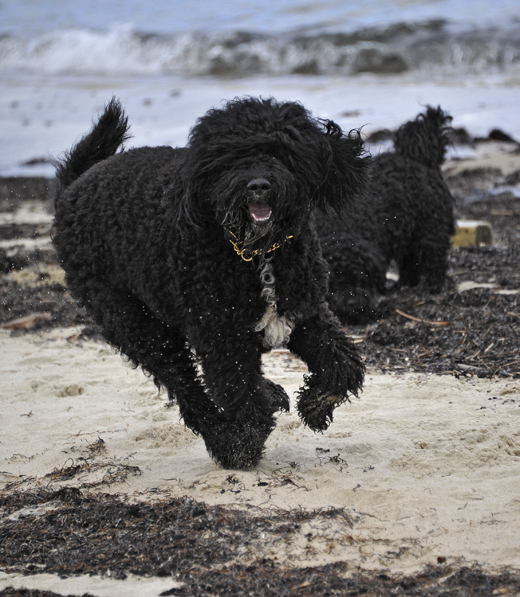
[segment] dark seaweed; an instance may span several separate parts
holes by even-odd
[[[388,572],[357,570],[346,562],[310,567],[282,564],[272,559],[263,558],[257,551],[266,533],[278,541],[290,541],[303,522],[313,523],[323,517],[342,519],[347,530],[351,528],[351,520],[344,510],[292,511],[250,509],[245,511],[230,507],[210,506],[185,497],[154,503],[125,501],[121,496],[104,494],[95,496],[84,494],[74,487],[56,491],[16,492],[0,495],[0,508],[4,515],[0,528],[0,568],[11,573],[31,574],[45,572],[65,576],[78,575],[109,575],[113,578],[124,579],[129,575],[172,577],[172,581],[185,583],[181,588],[174,588],[161,594],[189,596],[231,595],[276,596],[390,595],[462,597],[517,593],[520,589],[520,573],[510,570],[486,571],[476,564],[445,563],[445,557],[439,556],[435,565],[429,565],[415,575],[401,575]],[[33,591],[5,590],[0,595],[52,596],[56,593]],[[30,514],[30,508],[45,505],[53,506],[42,514]],[[24,507],[25,516],[5,518]]]

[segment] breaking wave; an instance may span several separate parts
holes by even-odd
[[[142,33],[130,25],[116,26],[105,32],[82,29],[61,30],[28,39],[8,35],[0,36],[0,70],[59,75],[101,75],[106,76],[152,74],[171,74],[189,76],[241,77],[255,75],[285,75],[292,74],[325,75],[353,75],[364,72],[390,75],[404,72],[423,71],[430,73],[466,74],[498,71],[520,73],[520,24],[512,22],[509,29],[497,28],[456,30],[442,19],[417,24],[400,23],[385,27],[369,27],[350,32],[300,30],[275,35],[246,31],[195,32],[171,34]]]

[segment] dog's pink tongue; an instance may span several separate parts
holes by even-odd
[[[253,203],[249,205],[249,211],[252,219],[255,224],[263,224],[267,223],[270,219],[272,211],[270,206],[266,204],[262,203]]]

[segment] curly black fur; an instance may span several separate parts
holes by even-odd
[[[128,125],[119,101],[112,100],[91,132],[76,145],[58,167],[54,242],[71,291],[102,328],[106,340],[168,390],[170,398],[177,400],[184,423],[203,438],[210,454],[225,468],[247,468],[255,465],[262,456],[264,445],[275,424],[274,413],[290,406],[283,388],[262,376],[261,355],[282,338],[290,350],[307,362],[310,374],[300,393],[298,408],[304,422],[317,431],[329,425],[335,406],[361,390],[365,369],[357,352],[326,305],[327,267],[322,257],[313,219],[314,208],[345,212],[366,186],[369,159],[364,156],[359,132],[344,135],[336,124],[313,119],[300,104],[248,98],[231,101],[223,109],[212,109],[195,123],[187,148],[146,147],[115,153],[128,134]]]
[[[329,305],[343,322],[362,323],[377,316],[377,307],[380,296],[385,293],[387,271],[392,263],[397,266],[400,285],[414,286],[421,284],[427,291],[436,292],[441,290],[446,280],[447,260],[451,237],[455,232],[454,200],[444,180],[441,170],[449,140],[451,117],[439,108],[427,107],[426,112],[418,115],[416,119],[402,125],[396,133],[393,152],[384,153],[374,158],[373,178],[364,203],[347,218],[325,216],[319,217],[319,231],[324,256],[331,267]]]

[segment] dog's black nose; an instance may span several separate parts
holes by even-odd
[[[247,190],[252,193],[258,196],[264,196],[271,190],[271,185],[267,179],[263,178],[255,178],[250,181],[247,185]]]

